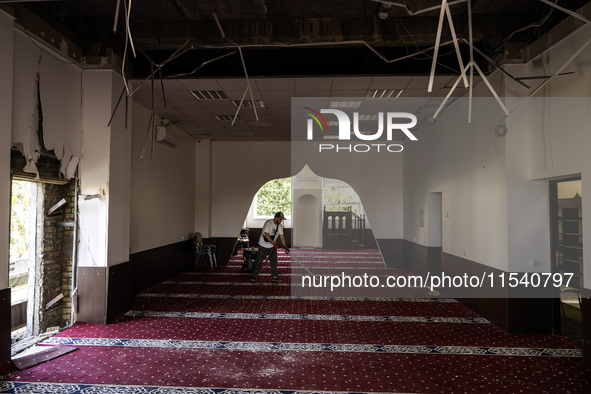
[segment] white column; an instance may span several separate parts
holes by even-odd
[[[105,267],[127,261],[129,256],[130,190],[129,182],[131,170],[131,133],[124,130],[125,119],[124,100],[112,123],[107,126],[123,85],[119,76],[113,70],[86,70],[84,76],[82,115],[83,151],[79,168],[80,189],[79,208],[80,227],[79,236],[79,267]]]

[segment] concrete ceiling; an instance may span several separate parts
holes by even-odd
[[[435,88],[428,94],[427,86],[439,21],[441,0],[400,0],[391,2],[371,0],[317,0],[308,2],[292,0],[163,0],[121,1],[117,18],[117,0],[23,1],[1,1],[13,5],[18,24],[21,10],[36,14],[81,48],[84,56],[103,56],[111,51],[126,59],[126,76],[137,85],[149,75],[151,63],[162,64],[181,47],[185,49],[181,55],[161,68],[154,97],[156,114],[168,119],[181,129],[196,138],[269,141],[290,139],[290,101],[292,97],[364,97],[373,89],[396,89],[404,97],[444,97],[459,73],[458,59],[452,45],[442,46],[439,52]],[[477,50],[475,60],[485,72],[491,69],[491,62],[481,54],[498,64],[519,59],[520,51],[567,16],[539,0],[472,0],[473,39]],[[231,126],[231,122],[217,120],[216,115],[235,115],[237,106],[231,100],[241,100],[247,87],[247,72],[254,99],[264,101],[263,107],[257,109],[258,122],[251,108],[241,108],[241,119]],[[449,1],[455,31],[460,39],[468,39],[468,2]],[[148,108],[152,108],[152,90],[148,82],[132,95],[136,101]],[[129,30],[137,56],[132,58],[130,45],[126,54],[124,3],[131,3]],[[199,90],[223,91],[229,100],[199,100],[190,92]],[[559,0],[559,5],[576,11],[589,0]],[[441,42],[453,39],[447,18],[443,24]],[[464,43],[460,46],[463,59],[467,63],[469,46]]]

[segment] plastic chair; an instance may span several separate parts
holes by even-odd
[[[582,309],[581,298],[581,293],[580,289],[569,287],[567,287],[561,290],[561,308],[564,315],[565,313],[564,307],[564,303],[562,299],[565,293],[572,293],[576,295],[579,303],[579,308]]]
[[[196,248],[197,256],[197,264],[198,266],[203,255],[207,255],[209,258],[210,265],[212,269],[217,265],[216,254],[217,250],[217,246],[212,244],[204,244],[201,234],[198,232],[196,232],[194,238],[194,243]]]

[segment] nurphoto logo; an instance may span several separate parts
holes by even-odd
[[[322,114],[335,115],[338,126],[338,135],[333,138],[342,141],[350,141],[352,136],[361,141],[376,141],[382,139],[385,131],[386,141],[391,142],[393,138],[393,131],[402,131],[412,142],[419,139],[409,130],[417,124],[417,119],[415,115],[405,112],[380,112],[370,115],[361,115],[357,112],[353,112],[353,122],[345,111],[334,109],[321,109],[317,111],[309,107],[304,107],[304,114],[308,115],[306,132],[308,141],[314,141],[314,128],[320,129],[320,138],[325,139],[328,131],[328,123]],[[390,152],[394,153],[403,151],[403,145],[394,143],[382,143],[342,144],[320,143],[319,152],[325,151],[366,153],[372,151],[381,152]],[[360,130],[360,120],[366,119],[377,120],[377,131]]]

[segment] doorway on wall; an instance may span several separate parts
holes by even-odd
[[[11,290],[11,329],[14,343],[32,335],[38,331],[38,319],[35,319],[33,312],[38,309],[38,303],[35,296],[37,289],[35,285],[38,281],[36,265],[37,248],[38,230],[42,231],[42,226],[37,225],[37,214],[39,210],[38,197],[38,183],[22,180],[12,180],[11,189],[11,206],[9,264],[9,283]]]
[[[277,179],[267,182],[257,193],[253,199],[242,230],[248,230],[250,245],[256,247],[264,221],[270,219],[276,211],[281,210],[287,218],[284,223],[285,235],[288,243],[295,247],[305,249],[379,249],[360,198],[352,187],[344,181],[316,175],[306,164],[298,174],[292,177]],[[237,241],[232,255],[237,254],[241,242]]]
[[[61,176],[60,163],[52,153],[42,153],[35,165],[36,171],[32,172],[21,152],[13,149],[11,153],[11,197],[10,272],[9,279],[12,290],[11,299],[11,326],[13,334],[13,342],[12,353],[16,354],[46,337],[70,325],[75,319],[75,309],[72,305],[76,269],[75,264],[77,231],[77,179],[65,179]]]
[[[567,179],[550,181],[550,198],[552,245],[552,272],[562,274],[565,279],[571,278],[567,285],[563,285],[557,290],[554,305],[554,332],[568,337],[580,343],[582,339],[582,324],[581,293],[583,286],[583,253],[582,222],[582,186],[580,176]]]

